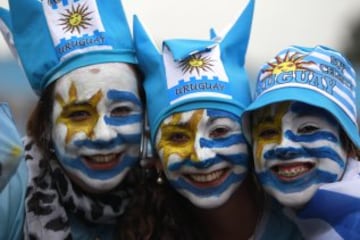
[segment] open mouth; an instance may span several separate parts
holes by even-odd
[[[87,166],[92,169],[97,170],[108,170],[114,168],[119,162],[121,158],[122,153],[118,153],[114,154],[98,155],[87,156],[83,156],[83,160],[84,159]]]
[[[301,177],[309,172],[314,168],[315,164],[311,162],[295,162],[297,163],[283,164],[279,164],[272,167],[271,166],[271,171],[280,179],[284,181],[292,181],[297,179]]]
[[[224,169],[220,169],[207,173],[197,173],[185,174],[186,179],[194,185],[198,186],[199,187],[211,187],[219,185],[224,181],[229,174],[230,170],[229,168],[222,168]]]

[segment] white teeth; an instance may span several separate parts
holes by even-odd
[[[107,155],[95,155],[90,157],[90,156],[88,157],[91,161],[99,163],[104,163],[112,161],[116,156],[116,154],[109,154]]]
[[[206,174],[189,174],[188,176],[193,180],[197,182],[202,182],[202,183],[206,182],[210,182],[220,178],[222,175],[224,171],[225,170],[219,170]]]
[[[308,167],[302,166],[296,166],[298,167],[294,167],[286,169],[282,169],[280,168],[278,172],[277,171],[278,175],[286,177],[294,177],[300,175],[309,170]]]

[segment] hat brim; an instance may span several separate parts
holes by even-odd
[[[271,104],[286,101],[297,101],[321,108],[327,111],[335,117],[354,144],[359,148],[360,146],[360,138],[358,129],[357,124],[353,122],[343,110],[336,104],[328,98],[321,94],[309,89],[304,88],[290,87],[285,88],[281,88],[277,89],[264,93],[253,101],[253,103],[249,105],[245,112],[244,112],[242,121],[243,123],[243,130],[246,137],[250,141],[250,131],[249,116],[251,112],[255,110]]]

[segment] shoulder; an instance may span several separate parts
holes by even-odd
[[[260,223],[257,230],[258,236],[254,239],[259,240],[267,240],[274,239],[274,237],[279,240],[283,240],[292,239],[292,240],[303,239],[301,233],[298,228],[291,219],[286,216],[283,211],[283,207],[279,204],[272,200],[265,206],[263,215]]]

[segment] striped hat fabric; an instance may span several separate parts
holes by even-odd
[[[50,0],[46,1],[30,0],[9,0],[10,12],[4,9],[0,10],[0,17],[3,23],[2,31],[11,49],[15,49],[17,56],[34,91],[39,95],[50,83],[71,71],[80,67],[101,63],[112,62],[137,63],[133,46],[132,38],[124,11],[120,0]]]
[[[341,53],[327,47],[319,45],[314,47],[291,46],[281,51],[270,61],[262,66],[257,79],[255,90],[255,95],[253,101],[246,110],[243,119],[243,123],[246,134],[249,137],[248,113],[267,105],[284,101],[300,101],[326,110],[334,116],[357,147],[360,147],[360,142],[359,131],[357,121],[356,94],[356,75],[354,70],[350,63]]]
[[[145,77],[143,85],[146,93],[148,116],[152,141],[154,142],[156,132],[162,121],[172,114],[191,110],[209,108],[224,110],[240,116],[250,102],[251,98],[248,78],[244,67],[245,57],[249,39],[255,0],[249,0],[241,15],[227,33],[210,40],[184,39],[173,39],[163,41],[162,54],[156,48],[137,17],[134,17],[134,41],[140,68],[143,72]]]

